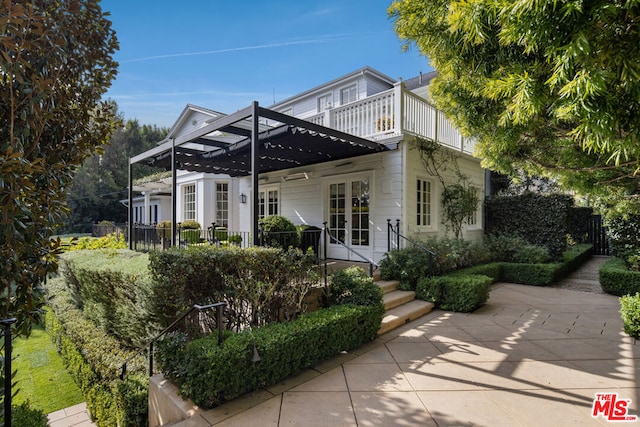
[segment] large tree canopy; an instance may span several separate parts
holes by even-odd
[[[627,194],[639,194],[640,188],[637,173],[640,167],[640,0],[568,0],[396,0],[389,8],[397,34],[409,44],[415,43],[439,73],[431,88],[432,96],[439,107],[465,132],[479,138],[478,153],[488,168],[507,173],[519,169],[531,174],[550,174],[560,179],[564,184],[591,194],[597,194],[612,188]]]
[[[71,232],[90,232],[93,223],[105,220],[120,223],[128,221],[128,209],[119,202],[127,197],[129,161],[130,157],[152,148],[167,135],[169,129],[148,125],[140,125],[137,120],[127,120],[123,127],[116,129],[109,142],[102,154],[97,154],[86,160],[74,176],[72,185],[68,187],[67,200],[71,211],[68,219],[62,229]],[[155,172],[150,167],[143,165],[134,169],[134,179]]]
[[[117,63],[111,58],[118,46],[115,34],[96,0],[28,0],[6,1],[0,3],[0,206],[0,317],[16,316],[26,332],[42,301],[41,284],[47,273],[56,269],[52,255],[57,245],[49,242],[52,231],[66,215],[65,191],[79,165],[109,138],[114,125],[115,111],[100,101],[116,74]]]

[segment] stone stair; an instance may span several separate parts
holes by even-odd
[[[383,301],[386,312],[377,335],[383,334],[407,323],[429,313],[434,307],[433,303],[415,299],[415,292],[398,290],[400,282],[395,280],[388,281],[380,279],[379,273],[374,275],[374,280],[383,291]]]

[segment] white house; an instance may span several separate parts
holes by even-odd
[[[433,74],[421,75],[403,82],[389,77],[369,67],[365,67],[265,108],[255,104],[229,115],[191,105],[187,105],[168,135],[157,147],[130,159],[130,169],[139,163],[151,164],[174,172],[172,176],[129,187],[143,194],[136,197],[130,192],[130,224],[171,220],[175,223],[193,218],[205,227],[212,223],[256,236],[258,218],[273,214],[286,216],[296,224],[306,224],[321,227],[326,223],[328,231],[344,244],[328,241],[326,245],[328,258],[360,260],[360,255],[378,262],[388,249],[387,220],[399,221],[401,234],[410,237],[445,235],[440,202],[442,187],[436,177],[429,175],[412,143],[416,136],[436,141],[458,154],[458,164],[482,198],[485,192],[485,172],[473,154],[474,141],[464,137],[428,100],[428,84]],[[482,236],[482,203],[478,203],[476,218],[464,230],[465,238],[476,239]]]

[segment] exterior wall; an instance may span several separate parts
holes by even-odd
[[[355,158],[350,161],[338,161],[325,163],[302,169],[296,169],[269,174],[261,177],[260,188],[275,187],[279,189],[279,214],[288,218],[296,225],[306,224],[321,228],[324,221],[328,221],[328,187],[330,183],[365,177],[369,178],[370,198],[370,207],[369,214],[371,239],[369,247],[362,252],[377,262],[383,257],[387,250],[387,219],[400,218],[403,204],[402,200],[403,152],[398,150]],[[251,227],[251,199],[245,204],[241,204],[239,213],[240,231],[249,232]],[[283,177],[299,172],[308,172],[309,179],[290,181],[283,181]],[[240,192],[250,193],[250,178],[243,178],[240,182]]]
[[[428,174],[415,148],[411,148],[411,144],[404,144],[407,157],[407,173],[406,182],[407,206],[404,224],[401,228],[408,237],[414,237],[420,239],[425,239],[431,237],[441,237],[446,236],[453,237],[453,232],[447,231],[446,227],[442,222],[441,199],[443,188],[438,178]],[[477,188],[479,200],[478,210],[476,216],[477,221],[476,225],[463,225],[463,238],[470,240],[481,240],[483,235],[483,217],[482,210],[485,187],[485,175],[484,170],[480,165],[480,160],[465,154],[459,153],[458,163],[462,174],[468,176],[473,186]],[[431,226],[417,226],[417,181],[418,177],[432,183],[432,217]],[[457,179],[453,173],[443,173],[446,183],[455,183]]]

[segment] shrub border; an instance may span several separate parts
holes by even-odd
[[[640,292],[640,272],[631,271],[627,269],[625,261],[621,258],[613,257],[600,267],[599,272],[599,279],[603,290],[609,294],[618,296],[633,295]]]

